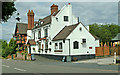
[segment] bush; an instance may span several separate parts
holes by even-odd
[[[15,50],[11,47],[7,47],[4,49],[2,49],[2,57],[6,58],[9,54],[11,55],[15,53]]]

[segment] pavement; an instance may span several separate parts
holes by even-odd
[[[74,62],[72,63],[93,63],[103,65],[109,65],[114,63],[114,56],[110,56],[112,57],[100,58],[92,59],[82,60]]]

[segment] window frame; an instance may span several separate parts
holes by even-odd
[[[79,49],[79,42],[78,41],[74,41],[73,44],[73,49]],[[76,45],[77,45],[77,46],[76,47]]]
[[[41,38],[41,30],[39,30],[38,33],[38,38]]]
[[[68,16],[64,16],[64,21],[69,21],[68,18]]]
[[[61,41],[59,44],[59,49],[63,49],[63,46]]]
[[[86,38],[82,39],[82,43],[86,43],[86,39],[84,39]]]
[[[55,49],[58,49],[58,43],[55,43]]]
[[[48,37],[48,28],[44,29],[44,36],[47,37]]]

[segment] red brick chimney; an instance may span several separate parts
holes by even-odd
[[[51,7],[51,15],[55,12],[59,11],[58,10],[58,5],[53,4]]]
[[[31,11],[29,10],[27,14],[28,18],[28,29],[32,29],[34,26],[34,13],[32,9]]]

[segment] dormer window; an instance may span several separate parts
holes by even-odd
[[[41,21],[41,24],[43,24],[43,21]]]
[[[68,21],[68,16],[64,16],[64,21]]]

